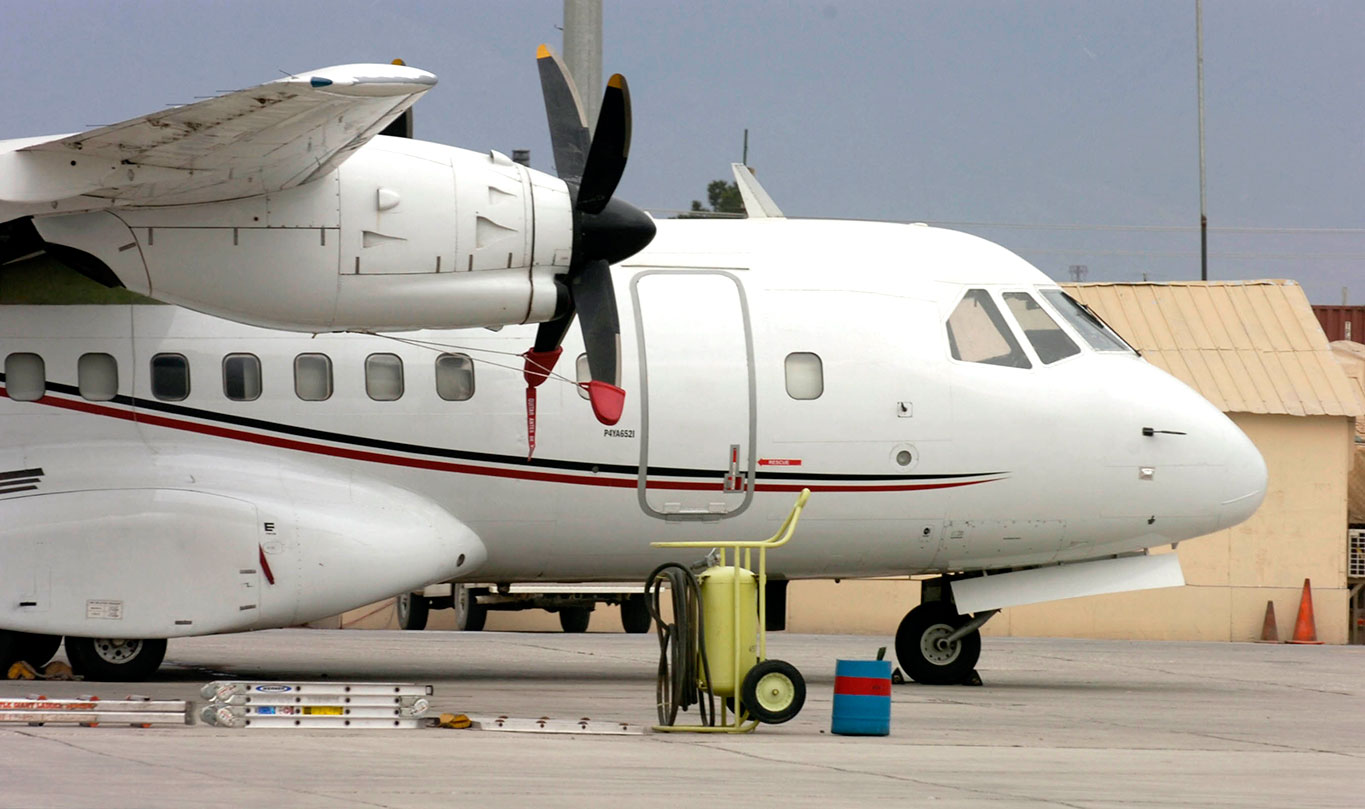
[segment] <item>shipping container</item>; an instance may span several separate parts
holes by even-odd
[[[1313,310],[1321,325],[1328,341],[1351,340],[1357,342],[1365,342],[1365,306],[1323,305],[1313,305]]]

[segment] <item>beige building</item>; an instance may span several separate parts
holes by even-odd
[[[1274,602],[1281,640],[1291,636],[1305,578],[1311,579],[1318,637],[1329,643],[1347,643],[1350,618],[1347,560],[1347,496],[1357,416],[1365,412],[1364,371],[1352,379],[1333,354],[1300,286],[1288,281],[1067,285],[1068,291],[1094,309],[1151,362],[1177,376],[1229,414],[1261,450],[1269,470],[1269,490],[1261,509],[1243,525],[1180,544],[1178,551],[1187,582],[1186,587],[1060,601],[1005,610],[982,629],[985,635],[1244,641],[1260,638],[1267,601]],[[805,632],[868,633],[890,638],[904,613],[918,601],[920,587],[913,580],[794,581],[789,591],[789,629]],[[487,629],[558,630],[556,616],[535,612],[489,614]],[[392,625],[392,609],[379,605],[345,615],[345,624],[370,627]],[[615,608],[599,608],[592,620],[593,631],[620,631]],[[432,628],[449,628],[450,611],[431,614]]]

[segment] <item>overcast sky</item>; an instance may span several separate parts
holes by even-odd
[[[619,194],[655,212],[684,208],[741,156],[743,129],[750,129],[749,163],[788,215],[940,222],[997,240],[1060,280],[1071,265],[1087,265],[1091,281],[1199,278],[1195,0],[1135,0],[720,2],[605,1],[604,75],[622,71],[630,81],[635,117],[631,160]],[[417,137],[479,150],[531,148],[534,167],[554,171],[534,60],[538,42],[560,48],[561,0],[442,1],[92,2],[7,0],[0,36],[0,138],[75,131],[311,68],[400,57],[438,75],[441,83],[417,105]],[[1346,286],[1352,303],[1365,304],[1365,121],[1365,2],[1205,0],[1204,17],[1210,278],[1297,278],[1315,303],[1338,303]]]

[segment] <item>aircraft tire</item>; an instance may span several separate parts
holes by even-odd
[[[641,634],[649,631],[652,621],[648,607],[643,595],[633,595],[625,598],[621,601],[620,608],[621,619],[624,631],[631,634]]]
[[[919,683],[932,685],[964,683],[974,670],[980,655],[981,642],[979,631],[973,631],[947,648],[939,648],[937,641],[950,635],[967,620],[946,602],[932,602],[917,606],[908,613],[899,625],[895,638],[896,653],[900,666],[909,677]]]
[[[456,629],[462,631],[479,631],[484,628],[488,611],[486,606],[476,603],[477,594],[466,585],[455,584],[452,598],[455,611]]]
[[[17,655],[24,633],[11,630],[0,630],[0,677],[4,676],[12,664],[20,659]]]
[[[19,632],[13,632],[14,637],[8,654],[0,654],[4,667],[0,673],[1,677],[14,662],[22,661],[26,662],[35,669],[40,670],[53,658],[62,642],[62,636]]]
[[[167,647],[166,639],[104,639],[67,637],[65,641],[67,656],[75,673],[90,681],[123,682],[149,679],[157,670],[164,659]]]
[[[581,633],[587,630],[591,616],[591,611],[584,607],[567,607],[559,609],[559,621],[564,633]]]
[[[406,630],[420,631],[426,628],[430,607],[428,600],[419,593],[404,593],[396,597],[395,606],[397,621],[401,629]]]

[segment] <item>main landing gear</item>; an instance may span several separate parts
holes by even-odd
[[[0,629],[0,679],[4,678],[9,669],[15,662],[24,661],[34,668],[40,670],[52,659],[61,643],[62,639],[60,635],[46,635]]]
[[[132,681],[149,679],[156,671],[164,659],[167,647],[166,639],[115,639],[68,637],[65,640],[66,653],[75,673],[91,681]]]
[[[90,681],[125,681],[146,680],[154,674],[164,659],[167,647],[166,639],[106,639],[65,637],[66,655],[75,673]],[[0,678],[4,677],[13,663],[23,661],[39,671],[52,659],[64,639],[58,635],[44,635],[0,629]]]
[[[951,600],[945,578],[924,582],[923,591],[924,602],[909,611],[898,627],[895,638],[896,656],[904,673],[918,683],[935,685],[967,683],[972,680],[981,649],[980,627],[995,614],[994,610],[971,616],[959,615]]]

